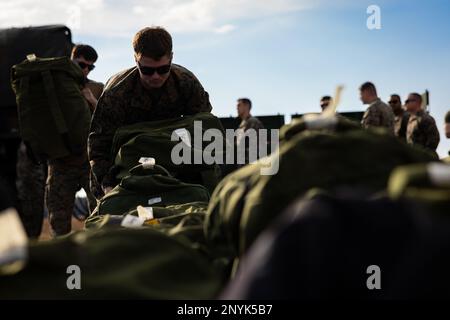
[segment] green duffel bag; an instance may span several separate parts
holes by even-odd
[[[12,67],[11,81],[16,97],[21,136],[24,141],[31,149],[35,157],[50,159],[59,158],[74,154],[81,154],[86,152],[86,147],[91,115],[86,101],[81,93],[81,88],[85,80],[82,70],[67,57],[47,58],[31,58]]]
[[[206,222],[207,239],[213,251],[223,256],[233,259],[242,255],[258,236],[292,201],[312,188],[320,188],[330,192],[339,187],[350,187],[374,193],[385,190],[391,171],[399,165],[432,161],[436,160],[435,156],[422,150],[409,146],[392,136],[376,131],[360,129],[351,123],[344,123],[338,118],[335,119],[306,125],[300,121],[294,127],[288,129],[295,134],[282,136],[284,140],[278,151],[270,156],[271,161],[278,159],[279,171],[272,175],[261,175],[261,170],[264,165],[264,158],[258,162],[244,167],[226,177],[217,187],[211,197]]]
[[[440,203],[445,203],[449,213],[450,211],[450,164],[434,162],[427,164],[417,164],[398,167],[393,171],[389,180],[388,193],[390,197],[394,199],[407,198],[419,202],[432,204],[436,206]]]
[[[193,248],[200,250],[205,254],[209,254],[204,233],[204,224],[208,203],[204,202],[193,202],[177,205],[171,205],[164,207],[138,207],[122,215],[98,215],[90,217],[86,220],[85,228],[90,230],[102,228],[141,228],[139,227],[148,228],[162,232],[171,237],[181,238],[183,240]]]
[[[221,174],[219,166],[214,163],[208,164],[203,161],[203,155],[208,152],[205,148],[207,144],[202,142],[203,135],[207,129],[216,129],[221,133],[223,146],[225,147],[224,130],[219,119],[210,113],[199,113],[195,115],[157,121],[145,122],[119,128],[114,137],[112,147],[112,156],[115,160],[113,171],[118,173],[115,177],[119,180],[128,175],[129,170],[139,164],[142,159],[153,158],[157,164],[168,170],[173,177],[185,182],[203,184],[211,193],[220,180]],[[172,151],[183,140],[189,147],[185,149],[190,163],[174,163],[172,157]],[[194,123],[201,122],[201,126],[195,134]],[[201,163],[193,163],[196,158],[201,160]],[[171,139],[173,135],[177,138],[176,142]],[[182,140],[178,140],[182,136]],[[194,141],[196,137],[198,141]]]
[[[101,199],[96,209],[91,216],[110,214],[115,215],[121,215],[139,206],[150,207],[165,207],[171,205],[183,204],[193,202],[208,202],[210,197],[208,190],[201,185],[185,183],[173,177],[163,167],[156,165],[152,168],[144,168],[142,164],[130,170],[130,175],[123,178],[119,184],[110,192]]]
[[[169,226],[173,227],[182,221],[186,216],[195,216],[194,220],[201,216],[201,225],[203,225],[204,215],[206,214],[208,203],[206,202],[191,202],[193,203],[188,203],[176,205],[169,205],[165,207],[142,207],[146,210],[151,210],[151,219],[142,220],[142,226],[154,226],[159,227]],[[90,217],[86,220],[85,227],[87,229],[95,229],[105,227],[116,227],[121,226],[123,220],[127,215],[131,215],[135,217],[140,217],[137,207],[121,215],[97,215]],[[193,223],[189,223],[190,226]]]
[[[147,228],[143,229],[104,229],[80,232],[46,242],[38,242],[28,246],[28,258],[24,269],[14,275],[0,276],[0,299],[187,299],[214,299],[224,285],[224,277],[222,271],[214,266],[213,262],[206,256],[179,238],[169,236],[161,232]],[[78,273],[79,281],[75,278]]]

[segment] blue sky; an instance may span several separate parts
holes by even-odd
[[[441,133],[441,141],[438,150],[443,157],[450,148],[450,142],[443,134],[443,116],[450,107],[450,0],[417,1],[413,0],[368,1],[360,0],[327,1],[323,0],[265,0],[195,0],[143,1],[87,0],[57,1],[43,0],[35,10],[28,10],[28,14],[18,20],[14,18],[14,12],[20,13],[20,6],[33,9],[33,0],[0,0],[0,27],[7,27],[17,23],[34,25],[50,23],[72,24],[74,42],[88,43],[96,48],[100,56],[91,78],[103,81],[116,72],[133,65],[131,37],[140,28],[149,25],[163,25],[172,33],[174,42],[174,62],[183,65],[195,73],[209,93],[215,114],[221,116],[236,115],[236,98],[244,96],[251,98],[254,104],[253,115],[285,114],[288,122],[291,114],[318,111],[320,96],[333,93],[336,85],[345,85],[339,111],[357,111],[366,109],[359,100],[358,88],[361,83],[369,80],[376,84],[381,98],[386,101],[390,93],[399,93],[404,100],[408,92],[430,90],[431,114],[436,120]],[[381,30],[369,30],[366,25],[367,16],[366,10],[369,5],[378,5],[381,11]],[[64,2],[72,4],[68,12]]]

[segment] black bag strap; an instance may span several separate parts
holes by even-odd
[[[402,138],[406,138],[407,127],[409,120],[409,113],[406,113],[406,112],[402,115],[401,124],[398,135]]]
[[[58,133],[60,134],[64,144],[70,153],[75,153],[70,142],[68,128],[57,97],[54,83],[50,70],[46,70],[41,73],[42,77],[52,116],[55,122]]]
[[[62,135],[63,134],[68,133],[68,129],[63,115],[59,104],[58,99],[55,93],[55,88],[52,76],[50,70],[44,70],[41,74],[44,81],[44,85],[48,100],[51,112],[57,128],[58,133]]]

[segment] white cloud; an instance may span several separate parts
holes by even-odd
[[[236,29],[236,26],[228,24],[227,24],[215,29],[215,32],[221,34],[229,33],[230,32]]]
[[[235,29],[238,20],[252,19],[293,12],[307,8],[312,5],[313,0],[168,0],[164,1],[156,0],[131,0],[127,1],[111,0],[42,0],[38,2],[34,0],[0,0],[0,29],[15,26],[41,25],[48,24],[68,24],[76,29],[79,34],[118,36],[119,35],[130,36],[142,27],[152,25],[162,25],[172,32],[182,33],[197,32],[212,32],[220,34],[227,33]]]

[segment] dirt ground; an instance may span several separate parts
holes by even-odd
[[[39,238],[39,241],[46,241],[51,239],[50,227],[49,222],[47,218],[45,218],[43,224],[42,232]],[[73,231],[82,230],[84,227],[84,222],[82,222],[73,217],[72,218],[72,229]]]

